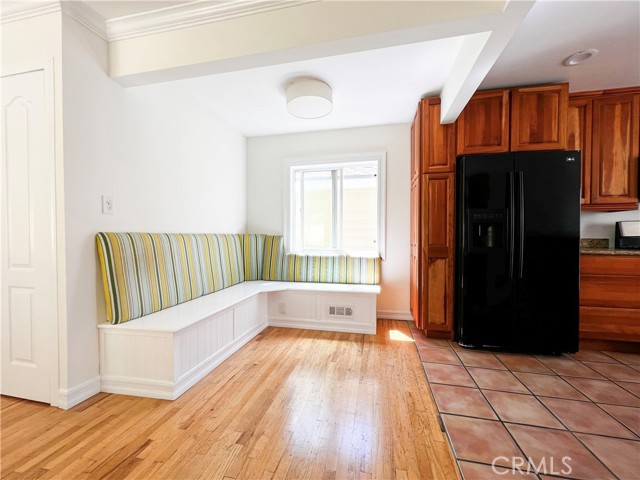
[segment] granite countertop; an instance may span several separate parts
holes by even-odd
[[[580,253],[584,255],[605,255],[628,256],[640,256],[640,250],[622,249],[609,248],[609,239],[580,239]]]

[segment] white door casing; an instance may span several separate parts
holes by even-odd
[[[2,162],[0,172],[0,221],[1,225],[0,246],[1,259],[0,298],[1,328],[1,367],[0,388],[2,394],[44,402],[52,403],[52,391],[57,390],[57,360],[58,323],[56,243],[56,194],[53,101],[53,64],[50,60],[35,66],[3,72],[1,80],[2,102]]]

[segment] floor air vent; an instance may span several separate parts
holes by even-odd
[[[354,313],[354,306],[347,306],[331,305],[328,307],[329,311],[329,316],[341,317],[345,316],[352,317]]]

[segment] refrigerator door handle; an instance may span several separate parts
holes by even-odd
[[[524,259],[525,237],[525,206],[524,183],[524,172],[518,170],[518,173],[519,210],[519,217],[518,221],[519,227],[519,273],[518,275],[519,279],[523,279],[524,269]]]
[[[515,246],[515,179],[515,175],[513,171],[510,171],[508,175],[509,197],[509,213],[508,218],[509,226],[508,224],[509,240],[508,250],[509,260],[509,279],[512,280],[514,272]]]

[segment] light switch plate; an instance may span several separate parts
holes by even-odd
[[[108,195],[102,195],[102,213],[104,214],[108,214],[113,215],[114,213],[114,201],[112,196]]]

